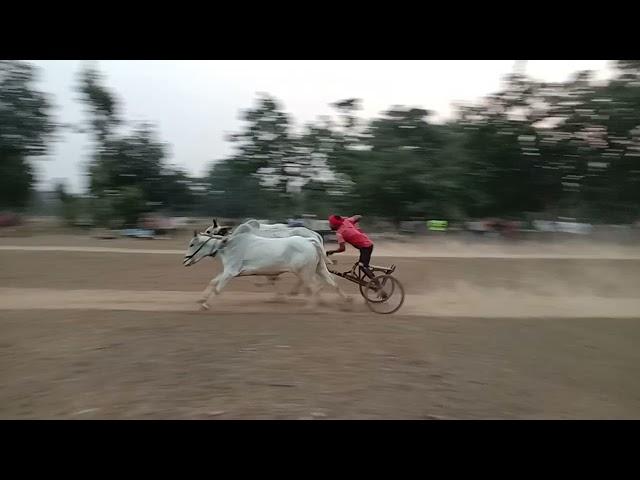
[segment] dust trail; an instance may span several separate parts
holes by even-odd
[[[554,296],[529,294],[502,289],[459,288],[422,295],[407,295],[404,305],[396,315],[428,317],[549,318],[640,318],[640,299],[628,298],[606,298],[589,295],[577,296]],[[0,288],[0,310],[109,310],[199,312],[197,300],[201,292],[106,290],[73,290]],[[234,313],[275,314],[300,314],[309,313],[302,298],[289,298],[281,302],[274,302],[272,293],[226,292],[210,302],[212,309],[207,315]],[[328,301],[313,313],[338,316],[344,311],[332,301]],[[352,314],[376,315],[369,312],[360,297],[353,296]],[[330,296],[326,295],[324,300],[330,300]],[[393,316],[383,316],[391,320]]]

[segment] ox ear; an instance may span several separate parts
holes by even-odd
[[[212,219],[213,223],[213,227],[216,228],[218,227],[217,220],[214,218]]]
[[[194,229],[193,232],[193,236],[196,237],[197,237],[198,233],[196,229]]]
[[[225,246],[228,242],[229,241],[229,237],[226,237],[222,238],[221,242],[221,246]]]

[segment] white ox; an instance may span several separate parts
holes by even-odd
[[[195,231],[183,261],[184,266],[188,267],[208,256],[220,256],[223,267],[223,272],[211,280],[199,301],[203,309],[209,309],[207,302],[212,292],[218,294],[231,279],[240,276],[261,276],[276,277],[281,274],[289,272],[295,274],[312,295],[310,306],[317,305],[319,291],[323,284],[330,286],[344,300],[349,300],[339,288],[326,266],[324,249],[317,240],[297,236],[280,238],[266,238],[255,235],[251,226],[242,226],[237,228],[234,234],[226,237],[201,234]]]
[[[224,236],[230,234],[233,236],[237,231],[246,231],[246,229],[250,229],[252,233],[258,236],[266,238],[282,238],[298,236],[316,240],[322,247],[323,259],[327,265],[333,264],[324,251],[324,244],[322,236],[316,232],[305,227],[290,227],[285,224],[260,224],[257,220],[251,219],[238,226],[236,230],[231,233],[231,228],[226,226],[219,226],[215,218],[213,224],[205,230],[205,234],[214,235],[220,235]],[[266,285],[276,286],[277,276],[271,276]],[[302,283],[299,283],[290,294],[293,295],[298,295]],[[259,286],[263,286],[266,284],[255,284]]]
[[[323,237],[315,231],[305,227],[290,227],[286,224],[281,223],[277,224],[260,224],[257,220],[251,219],[241,224],[238,228],[242,226],[248,226],[255,230],[254,234],[269,238],[281,238],[289,236],[299,236],[317,239],[322,246],[324,244]],[[205,230],[205,234],[214,235],[220,235],[224,236],[231,233],[231,227],[218,225],[216,219],[213,219],[213,224]]]

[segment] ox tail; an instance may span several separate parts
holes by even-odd
[[[322,242],[314,238],[309,238],[314,245],[320,257],[316,266],[316,271],[319,276],[329,285],[337,290],[338,294],[343,298],[345,298],[344,294],[340,290],[336,282],[328,268],[331,263],[327,256]]]
[[[315,246],[318,253],[320,262],[319,261],[318,268],[321,269],[320,265],[323,264],[323,269],[328,271],[327,266],[333,265],[331,261],[326,254],[323,244],[322,240],[318,239],[319,238],[307,237],[313,244]]]

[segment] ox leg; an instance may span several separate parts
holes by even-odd
[[[321,285],[318,284],[315,273],[315,269],[313,270],[308,269],[296,273],[302,284],[304,289],[310,293],[310,297],[307,303],[305,308],[309,310],[313,310],[317,309],[319,301],[319,296]]]
[[[275,291],[275,295],[272,300],[272,302],[283,302],[287,301],[285,295],[278,291],[276,287],[276,282],[278,281],[278,277],[277,275],[275,276],[269,276],[268,279],[269,283],[271,286]]]
[[[221,291],[224,287],[230,280],[236,276],[235,274],[230,274],[224,272],[217,277],[216,277],[215,281],[215,285],[213,288],[213,292],[217,295],[219,295]],[[210,308],[207,302],[209,298],[210,292],[203,303],[202,301],[201,308],[203,310],[207,310]],[[214,284],[214,281],[210,282]]]
[[[254,283],[255,286],[263,287],[264,286],[269,286],[274,287],[277,280],[277,276],[267,276],[265,283]]]
[[[310,295],[311,294],[311,290],[306,286],[302,280],[300,280],[289,294],[291,296],[297,296],[300,292],[301,289],[304,289],[306,295]]]
[[[197,303],[201,304],[201,305],[206,303],[210,296],[219,279],[221,278],[222,274],[222,273],[212,279],[206,287]]]
[[[230,280],[236,276],[236,274],[223,274],[219,280],[218,280],[214,289],[215,295],[219,295],[222,290]]]
[[[322,286],[318,281],[316,274],[315,272],[305,275],[298,275],[299,281],[291,295],[298,295],[301,289],[304,291],[305,296],[309,297],[310,302],[309,303],[310,306],[317,306],[320,304],[324,305],[324,301],[322,299],[320,294]]]

